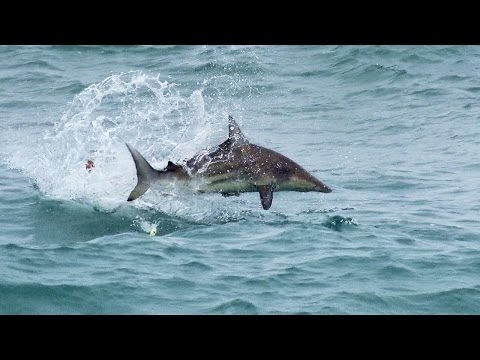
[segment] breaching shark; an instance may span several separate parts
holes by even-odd
[[[233,118],[229,115],[229,134],[228,139],[218,146],[213,152],[206,154],[198,154],[184,164],[175,164],[169,161],[167,166],[161,170],[154,169],[137,150],[126,144],[132,156],[136,166],[137,178],[137,184],[128,197],[128,201],[135,200],[141,196],[155,183],[179,181],[188,186],[198,193],[220,193],[224,196],[238,196],[244,192],[259,192],[263,209],[267,210],[272,206],[273,191],[292,191],[307,192],[311,191],[327,193],[332,191],[329,187],[316,178],[294,161],[279,153],[261,146],[255,145],[248,141]]]

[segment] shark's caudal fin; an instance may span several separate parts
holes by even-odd
[[[128,198],[128,202],[136,199],[145,193],[149,188],[154,179],[158,178],[158,171],[152,168],[151,166],[139,152],[133,148],[128,144],[126,145],[131,154],[135,164],[137,173],[137,177],[138,181],[136,187],[133,189]]]

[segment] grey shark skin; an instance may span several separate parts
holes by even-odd
[[[237,196],[244,192],[259,192],[262,206],[266,211],[271,207],[274,191],[295,191],[306,192],[311,191],[328,193],[332,190],[295,162],[285,156],[274,151],[248,142],[233,118],[229,115],[229,137],[214,151],[208,154],[198,154],[181,166],[169,161],[167,166],[162,170],[156,170],[146,161],[140,153],[127,144],[136,166],[138,182],[136,186],[129,196],[128,201],[135,200],[146,192],[153,183],[164,181],[168,182],[179,181],[191,186],[198,193],[220,193],[225,196]]]

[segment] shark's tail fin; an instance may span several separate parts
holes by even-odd
[[[152,168],[152,167],[138,151],[133,148],[128,144],[126,145],[131,154],[135,164],[137,173],[137,184],[128,197],[128,202],[136,199],[145,193],[149,188],[151,184],[158,176],[158,171]]]

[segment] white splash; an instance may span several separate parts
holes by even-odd
[[[34,179],[40,191],[46,195],[56,198],[80,200],[108,210],[123,204],[136,183],[135,166],[125,145],[125,141],[140,151],[151,163],[153,167],[164,167],[168,160],[176,161],[190,157],[207,145],[215,125],[212,116],[207,113],[201,91],[197,90],[188,96],[181,96],[177,90],[178,84],[160,80],[159,76],[150,76],[140,72],[128,72],[109,76],[99,84],[92,84],[75,97],[59,121],[39,138],[37,144],[29,144],[32,148],[12,156],[10,162],[13,166],[22,170]],[[89,159],[95,164],[93,168],[87,169],[86,164]]]

